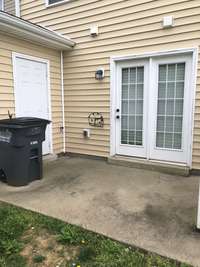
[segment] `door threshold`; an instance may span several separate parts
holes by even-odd
[[[184,176],[188,177],[190,173],[190,169],[187,165],[178,163],[164,162],[160,161],[143,159],[139,158],[122,156],[115,155],[117,156],[108,157],[108,163],[116,165],[126,166],[127,167],[143,169],[147,170],[156,171],[163,173],[178,175]]]

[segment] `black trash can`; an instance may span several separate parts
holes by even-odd
[[[51,122],[48,120],[38,118],[28,117],[21,117],[17,118],[2,120],[0,120],[0,176],[2,180],[13,186],[22,186],[26,185],[32,181],[37,179],[41,179],[43,174],[42,153],[42,143],[45,139],[46,126]]]

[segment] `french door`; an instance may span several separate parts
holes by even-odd
[[[174,56],[150,58],[144,60],[138,60],[118,63],[116,76],[117,80],[116,105],[116,153],[120,155],[124,155],[171,162],[187,163],[188,159],[190,130],[192,124],[191,119],[191,85],[192,57],[188,55],[184,56]]]

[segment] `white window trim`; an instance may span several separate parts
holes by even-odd
[[[54,4],[49,4],[49,0],[45,0],[45,2],[46,8],[51,7],[52,7],[56,6],[61,5],[70,1],[72,0],[61,0],[60,2],[52,3]]]
[[[2,11],[4,11],[5,7],[4,9],[4,0],[2,0],[2,3],[0,9]]]
[[[128,60],[133,60],[147,58],[157,57],[171,55],[175,55],[192,53],[192,77],[193,83],[191,87],[192,91],[192,95],[191,99],[192,103],[192,110],[190,111],[191,125],[190,134],[191,132],[191,137],[189,141],[189,145],[190,149],[189,149],[187,165],[191,168],[192,168],[192,158],[193,142],[194,120],[195,97],[196,89],[197,68],[198,58],[198,48],[194,47],[196,48],[183,48],[175,50],[170,50],[158,52],[146,53],[133,55],[119,56],[114,56],[110,57],[110,70],[111,74],[110,79],[110,91],[111,89],[110,96],[110,118],[111,122],[110,131],[110,156],[115,156],[116,154],[116,121],[115,117],[116,115],[115,111],[116,105],[116,91],[117,81],[115,73],[116,75],[117,62]],[[178,165],[178,163],[175,164]]]

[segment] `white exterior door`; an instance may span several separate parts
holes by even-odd
[[[14,59],[14,70],[15,92],[15,99],[16,117],[36,117],[44,119],[50,119],[49,108],[48,82],[47,76],[48,72],[47,63],[38,61],[23,57],[15,56]],[[51,127],[47,126],[46,135],[46,139],[43,143],[43,154],[50,154],[50,128]]]
[[[192,58],[189,54],[185,56],[174,56],[149,58],[145,60],[124,62],[117,63],[116,74],[117,87],[116,98],[116,109],[115,111],[116,121],[115,125],[116,129],[116,154],[138,157],[161,161],[174,162],[187,164],[189,151],[189,141],[191,134],[191,127],[192,97],[191,90]]]
[[[148,61],[140,60],[142,61],[138,61],[118,64],[117,69],[117,94],[116,117],[116,136],[117,144],[116,149],[118,154],[141,157],[146,157],[147,149],[146,131],[147,125],[146,126],[147,114],[147,107],[148,73]]]
[[[188,156],[188,143],[190,139],[191,133],[190,131],[192,122],[191,121],[191,114],[192,106],[190,105],[191,101],[191,83],[192,61],[190,56],[181,56],[177,57],[173,57],[156,59],[152,60],[151,77],[151,84],[152,82],[151,91],[150,115],[149,119],[151,131],[150,132],[150,159],[163,160],[174,162],[186,163]]]

